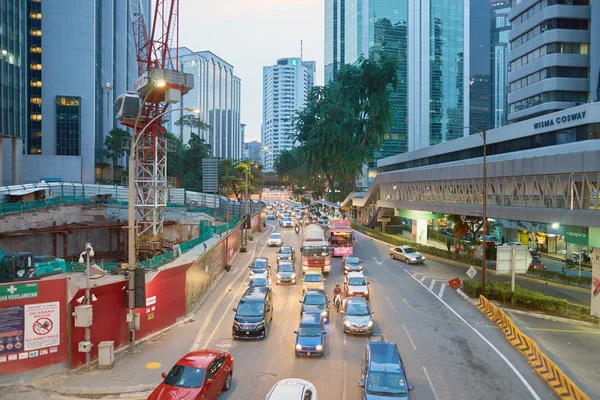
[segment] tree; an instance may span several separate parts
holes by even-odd
[[[116,162],[126,154],[128,154],[128,150],[124,146],[124,139],[130,137],[129,132],[119,128],[115,128],[110,131],[108,136],[105,139],[104,143],[103,156],[111,160],[111,179],[114,184],[114,169]]]
[[[184,154],[182,162],[181,177],[181,186],[189,190],[201,192],[202,190],[202,159],[209,157],[211,148],[205,141],[196,134],[192,133]]]
[[[192,130],[197,129],[196,135],[199,137],[202,137],[201,132],[205,131],[212,130],[211,126],[203,122],[199,117],[194,114],[189,114],[191,115],[186,115],[182,116],[179,120],[175,122],[175,125],[179,127],[188,127]]]
[[[481,217],[471,216],[449,215],[448,220],[452,221],[454,224],[453,232],[456,237],[462,238],[466,237],[469,232],[476,241],[477,238],[477,234],[481,229],[483,225],[483,221]],[[486,234],[490,232],[488,231]]]
[[[175,177],[181,187],[183,166],[183,162],[185,157],[186,147],[182,141],[178,137],[173,134],[169,132],[165,132],[165,138],[170,142],[175,143],[175,151],[168,154],[167,171],[167,175],[170,177]]]

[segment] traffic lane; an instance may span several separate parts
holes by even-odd
[[[565,266],[565,262],[563,260],[562,262],[555,259],[549,258],[542,256],[541,258],[543,263],[547,265],[546,266],[548,271],[561,272]],[[576,268],[571,268],[567,269],[567,275],[574,276],[591,277],[591,269],[583,267],[580,272],[578,267],[574,267]]]
[[[525,399],[534,398],[519,377],[488,344],[458,317],[451,312],[433,295],[412,278],[399,266],[393,267],[386,262],[379,266],[373,261],[365,261],[365,268],[368,276],[377,281],[380,292],[373,290],[371,299],[377,322],[387,339],[397,343],[407,366],[408,379],[417,387],[412,394],[415,398],[431,398],[433,390],[448,398],[506,398]],[[546,398],[552,394],[544,383],[530,371],[525,359],[516,357],[510,363],[541,398]],[[503,337],[495,337],[492,343],[501,352],[516,356],[516,351],[510,347]],[[354,252],[365,260],[367,255],[372,253],[371,249],[363,250],[359,244]],[[484,323],[484,315],[473,314],[470,319]],[[466,310],[477,311],[465,301],[459,314]]]
[[[509,316],[518,327],[538,344],[544,353],[548,356],[585,392],[589,395],[600,393],[600,382],[597,377],[597,362],[600,351],[600,329],[595,327],[585,327],[566,322],[547,320],[508,312]]]

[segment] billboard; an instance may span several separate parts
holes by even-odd
[[[205,193],[218,193],[218,158],[202,158],[202,191]]]
[[[592,276],[591,299],[591,315],[596,317],[600,317],[600,248],[594,248],[592,255]]]

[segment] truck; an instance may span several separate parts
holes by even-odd
[[[328,240],[327,241],[325,230],[320,226],[316,224],[309,224],[303,228],[302,237],[301,257],[303,272],[305,272],[310,268],[318,268],[326,275],[328,275],[331,267],[331,259]]]
[[[0,283],[7,283],[11,282],[33,280],[48,276],[67,272],[65,260],[57,258],[53,256],[35,256],[29,252],[20,252],[6,253],[0,248]]]

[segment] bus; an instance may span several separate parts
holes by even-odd
[[[331,224],[330,239],[330,246],[331,256],[340,257],[348,255],[353,255],[353,238],[352,234],[351,221],[347,220],[332,220]]]

